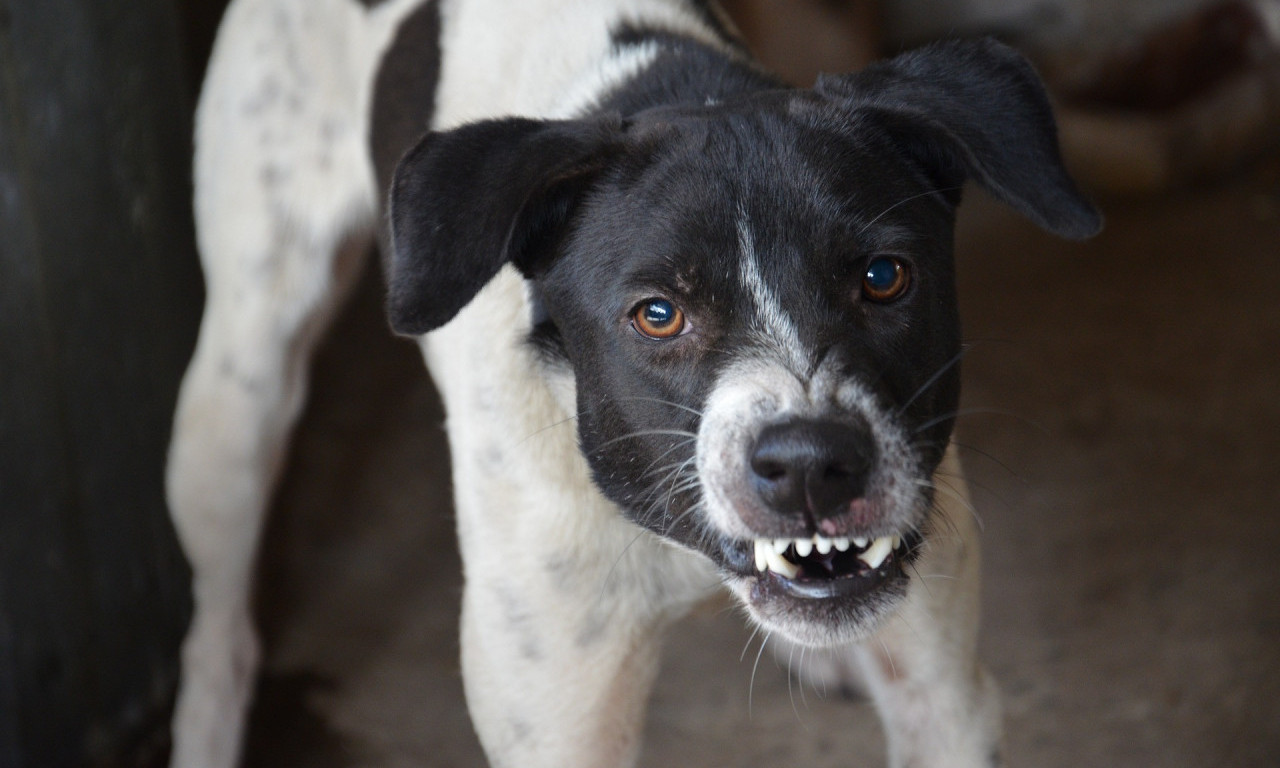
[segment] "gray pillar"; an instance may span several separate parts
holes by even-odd
[[[173,9],[166,0],[0,0],[0,768],[146,765],[162,751],[177,666],[177,650],[189,613],[189,578],[166,515],[162,485],[164,456],[178,381],[193,346],[201,299],[190,212],[190,113]]]

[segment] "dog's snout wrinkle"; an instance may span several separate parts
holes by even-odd
[[[767,426],[753,444],[749,461],[757,493],[768,508],[781,515],[802,517],[815,530],[821,520],[843,514],[853,501],[864,496],[875,461],[874,440],[866,426],[810,420],[799,420]]]

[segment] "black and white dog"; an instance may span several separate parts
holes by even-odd
[[[392,328],[416,336],[446,404],[466,586],[460,632],[468,708],[491,763],[512,768],[631,765],[664,629],[720,583],[775,641],[832,648],[845,669],[857,672],[882,713],[894,766],[975,768],[999,762],[1000,721],[997,691],[975,658],[979,544],[949,440],[957,405],[960,344],[952,261],[953,222],[962,184],[969,177],[1046,229],[1076,239],[1096,232],[1100,218],[1062,170],[1049,104],[1031,67],[997,43],[943,43],[804,90],[786,88],[755,65],[714,6],[692,0],[234,0],[222,26],[197,116],[196,207],[208,297],[199,344],[181,393],[168,477],[172,513],[194,570],[196,613],[184,649],[173,762],[180,768],[233,766],[259,655],[249,612],[253,560],[265,510],[304,397],[309,357],[375,236],[386,254]],[[946,575],[923,588],[916,573]]]

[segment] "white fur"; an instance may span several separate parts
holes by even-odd
[[[371,72],[406,1],[389,3],[372,19],[346,0],[238,0],[227,10],[197,114],[195,175],[197,231],[207,292],[200,339],[180,393],[167,472],[167,490],[174,523],[193,569],[195,613],[183,650],[183,678],[175,718],[174,765],[218,767],[235,763],[259,654],[250,616],[251,577],[262,520],[285,454],[288,435],[305,400],[306,372],[312,349],[357,271],[375,211],[374,186],[365,148]]]
[[[740,282],[755,302],[761,337],[794,370],[802,370],[808,366],[812,352],[802,345],[792,319],[781,307],[773,291],[765,282],[760,272],[759,255],[756,251],[751,224],[745,212],[739,211],[737,222],[741,260]]]
[[[823,364],[809,376],[778,359],[771,345],[731,365],[721,373],[704,406],[697,442],[698,472],[703,481],[708,521],[723,534],[744,540],[755,536],[786,535],[785,531],[751,531],[742,521],[737,510],[749,509],[757,502],[744,458],[763,427],[793,418],[820,417],[836,412],[860,415],[866,420],[878,450],[878,464],[873,469],[866,497],[881,509],[888,530],[871,532],[879,536],[899,533],[918,522],[925,496],[916,481],[923,481],[907,447],[910,438],[859,381],[835,376],[830,364]]]
[[[167,479],[172,516],[193,569],[196,613],[183,650],[182,686],[175,721],[174,768],[229,768],[235,764],[259,655],[249,612],[252,569],[262,522],[305,393],[307,366],[314,347],[355,274],[374,222],[376,194],[366,143],[374,70],[396,27],[418,0],[389,0],[368,12],[349,0],[234,0],[224,19],[197,115],[196,215],[208,296],[200,340],[180,394]],[[571,380],[542,378],[522,343],[531,316],[522,280],[508,268],[450,323],[421,342],[448,414],[460,543],[466,574],[461,643],[468,705],[491,764],[521,768],[629,765],[634,762],[662,629],[715,587],[719,579],[707,561],[630,525],[592,485],[573,432]],[[673,0],[443,0],[442,80],[437,99],[436,128],[499,115],[568,116],[653,57],[645,46],[613,50],[608,28],[619,19],[643,20],[714,42],[695,14]],[[958,579],[913,588],[901,625],[890,621],[878,635],[912,674],[901,680],[879,680],[863,649],[848,650],[869,672],[900,765],[978,767],[966,740],[990,744],[989,715],[994,698],[973,675],[976,544],[960,518],[961,540],[938,546],[934,571],[956,574]],[[799,407],[777,367],[756,377],[779,401],[723,387],[709,416],[722,422],[746,408]],[[703,460],[705,438],[699,437],[699,462],[711,487],[728,469]],[[717,524],[736,534],[722,501]]]

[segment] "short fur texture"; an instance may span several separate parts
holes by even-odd
[[[958,400],[961,347],[950,241],[962,184],[972,179],[1046,229],[1074,239],[1094,233],[1101,221],[1061,168],[1051,111],[1034,72],[1017,54],[993,42],[944,43],[802,89],[787,89],[754,64],[715,7],[695,0],[383,0],[234,0],[223,25],[201,101],[197,125],[196,210],[209,296],[201,338],[180,398],[168,476],[172,513],[195,574],[196,615],[185,646],[173,761],[177,768],[234,766],[259,653],[249,614],[252,566],[263,516],[305,393],[307,361],[372,237],[383,242],[392,328],[416,336],[446,405],[463,564],[462,662],[469,710],[493,766],[623,766],[633,764],[663,629],[722,584],[778,642],[831,648],[833,674],[858,674],[882,712],[893,766],[978,768],[1000,762],[999,701],[976,658],[978,541],[949,440]],[[906,566],[948,576],[923,589]]]

